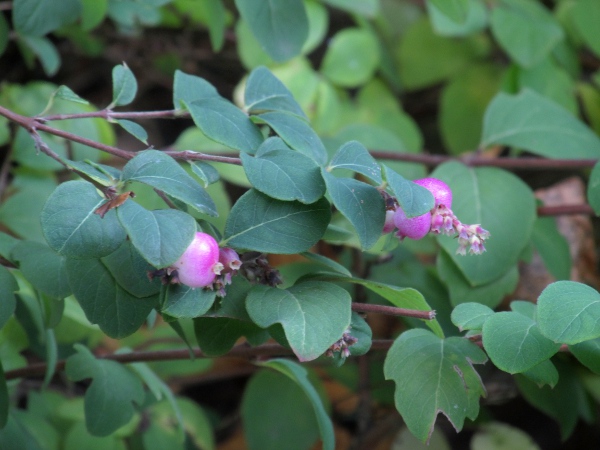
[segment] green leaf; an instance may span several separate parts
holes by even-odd
[[[246,83],[244,95],[244,101],[247,111],[251,114],[258,114],[269,111],[282,111],[291,113],[305,119],[307,118],[300,106],[293,97],[287,87],[264,66],[260,66],[252,71]]]
[[[47,76],[54,76],[59,69],[61,61],[60,54],[52,41],[45,37],[22,35],[18,37],[26,46],[30,50],[38,57]]]
[[[600,294],[594,289],[584,284],[571,281],[559,281],[549,285],[543,290],[538,299],[538,321],[541,332],[547,337],[555,342],[570,344],[575,344],[600,337]]]
[[[282,62],[299,54],[308,35],[308,21],[304,5],[301,0],[255,0],[251,2],[240,0],[236,0],[235,4],[241,16],[248,25],[263,49],[277,62]]]
[[[446,146],[452,154],[458,154],[476,149],[479,144],[481,136],[484,115],[489,102],[498,91],[503,71],[497,66],[487,64],[485,65],[474,65],[456,76],[444,87],[440,102],[440,126],[442,133],[442,137]]]
[[[419,216],[427,213],[435,206],[435,202],[433,196],[429,190],[423,187],[405,179],[390,168],[384,165],[384,170],[386,179],[401,208],[409,218]]]
[[[193,318],[201,316],[207,312],[212,306],[216,297],[216,292],[209,289],[199,288],[193,288],[183,285],[171,285],[167,292],[167,300],[160,312],[174,318]]]
[[[576,344],[570,345],[569,349],[573,355],[577,358],[577,360],[593,372],[600,375],[600,338],[584,341]]]
[[[73,91],[68,87],[64,85],[60,85],[56,90],[53,95],[53,97],[77,103],[88,105],[89,103],[88,101],[82,98]]]
[[[16,280],[9,270],[2,266],[0,266],[0,328],[1,330],[13,314],[16,307],[16,303],[15,292],[20,289]]]
[[[316,253],[306,252],[302,252],[301,255],[306,258],[313,262],[324,266],[344,276],[351,277],[352,275],[350,271],[345,267],[337,262],[322,255]]]
[[[484,347],[489,357],[496,366],[502,370],[511,374],[523,372],[548,359],[558,352],[560,345],[553,342],[541,333],[535,321],[517,312],[499,312],[486,319],[482,332]]]
[[[496,279],[484,284],[472,286],[466,278],[447,252],[443,250],[438,254],[437,263],[437,268],[439,276],[444,282],[448,288],[452,305],[456,306],[462,303],[471,302],[477,302],[492,308],[496,307],[501,303],[503,298],[515,290],[519,280],[519,272],[516,265],[510,268]]]
[[[356,141],[350,141],[341,146],[334,155],[327,169],[329,171],[337,169],[347,169],[363,175],[379,185],[383,182],[381,172],[381,168],[377,162],[360,142]]]
[[[269,338],[269,333],[252,322],[245,308],[246,297],[251,287],[250,283],[241,277],[236,277],[227,290],[226,301],[222,302],[222,306],[215,312],[194,320],[194,330],[197,341],[204,354],[211,356],[219,356],[228,353],[241,336],[245,336],[252,345],[256,345]]]
[[[108,0],[82,0],[81,3],[82,8],[81,21],[81,26],[84,31],[90,31],[101,23],[106,16],[108,8]]]
[[[213,166],[208,163],[201,161],[190,161],[190,165],[193,173],[195,175],[203,181],[205,188],[214,183],[218,181],[220,177],[218,172]]]
[[[578,116],[579,112],[579,108],[575,94],[575,84],[570,74],[556,63],[553,58],[549,57],[538,64],[528,69],[524,69],[518,70],[518,85],[521,89],[528,88],[555,102],[570,112],[573,116]]]
[[[587,195],[590,206],[593,208],[596,215],[600,215],[600,163],[597,163],[590,174],[587,190]]]
[[[159,278],[154,278],[151,282],[148,278],[148,272],[155,269],[139,254],[131,240],[126,240],[117,250],[106,257],[102,258],[102,262],[106,267],[119,285],[130,294],[138,298],[148,297],[158,294],[161,287],[161,283]]]
[[[559,382],[559,375],[558,371],[554,365],[550,360],[546,360],[525,371],[521,374],[541,388],[545,385],[547,385],[552,388]]]
[[[415,289],[409,288],[404,288],[371,280],[366,280],[358,278],[353,278],[343,277],[336,274],[317,274],[316,278],[337,282],[347,282],[361,285],[384,298],[395,306],[400,308],[413,309],[421,311],[431,311],[431,308],[421,293]],[[440,325],[436,319],[422,321],[438,336],[443,338],[444,334]]]
[[[285,375],[297,384],[308,398],[313,408],[316,419],[323,444],[323,450],[333,450],[335,446],[333,425],[326,411],[320,396],[308,377],[306,369],[292,361],[284,359],[273,359],[260,365],[271,368]]]
[[[133,245],[143,258],[154,267],[161,268],[170,266],[182,255],[193,239],[196,228],[195,220],[189,215],[180,211],[172,209],[149,211],[132,201],[128,201],[116,209],[119,220],[126,231]]]
[[[252,154],[253,154],[264,139],[260,131],[246,115],[235,106],[224,99],[211,97],[184,103],[191,115],[194,122],[207,137],[223,145]]]
[[[67,181],[57,187],[48,199],[41,213],[41,222],[44,235],[50,247],[61,255],[74,258],[94,258],[106,256],[116,250],[124,240],[126,236],[125,232],[117,220],[115,211],[111,210],[102,218],[93,212],[107,200],[100,196],[95,187],[90,183],[83,181]]]
[[[291,254],[306,251],[316,243],[323,235],[329,222],[331,215],[329,202],[322,198],[313,204],[307,205],[297,202],[284,202],[270,198],[254,190],[250,190],[241,197],[232,208],[225,227],[225,239],[221,244],[226,244],[236,248],[251,250],[268,253]]]
[[[600,158],[600,139],[584,124],[560,106],[532,91],[526,89],[517,95],[510,95],[500,92],[489,105],[484,118],[484,126],[481,146],[486,147],[493,145],[506,145],[524,149],[539,155],[551,158]]]
[[[290,147],[311,158],[321,165],[325,164],[327,157],[327,152],[322,142],[318,136],[306,122],[297,116],[284,112],[269,112],[254,116],[254,119],[261,123],[265,123],[275,131]]]
[[[491,31],[501,47],[508,53],[511,58],[524,67],[530,67],[542,61],[565,36],[559,23],[546,8],[537,2],[525,0],[505,0],[491,11]]]
[[[337,178],[323,169],[322,174],[327,186],[327,190],[336,208],[351,222],[357,233],[362,248],[367,249],[372,247],[381,236],[385,218],[385,203],[379,191],[374,187],[363,182],[350,178]]]
[[[326,187],[318,165],[310,158],[298,152],[282,149],[280,150],[273,150],[256,157],[243,153],[241,155],[242,163],[248,179],[255,189],[273,198],[286,201],[297,200],[306,204],[314,203],[325,194]]]
[[[135,98],[137,91],[137,82],[133,73],[125,63],[114,67],[112,72],[113,92],[113,96],[111,104],[106,108],[109,109],[115,106],[121,106],[130,104]]]
[[[135,413],[133,403],[141,405],[144,399],[144,393],[142,385],[138,378],[122,365],[114,361],[98,359],[83,345],[75,344],[74,348],[78,352],[67,359],[65,371],[68,377],[73,381],[79,381],[92,378],[92,382],[86,392],[84,404],[87,429],[95,436],[107,436],[129,422]]]
[[[246,306],[248,313],[254,322],[261,327],[266,328],[277,323],[282,325],[287,339],[292,349],[300,361],[309,361],[315,359],[326,351],[329,346],[339,339],[350,324],[351,310],[351,299],[348,292],[334,284],[317,281],[308,281],[286,289],[271,288],[263,285],[256,285],[250,292],[246,301]]]
[[[128,120],[121,119],[116,121],[123,129],[136,138],[142,142],[148,144],[147,139],[148,141],[148,135],[144,128],[135,122]]]
[[[20,240],[4,232],[0,232],[0,255],[9,261],[13,262],[12,261],[11,253],[13,248],[20,242]]]
[[[139,153],[124,166],[122,174],[122,181],[137,181],[151,186],[189,205],[201,213],[216,216],[216,207],[210,196],[206,192],[182,167],[169,156],[157,150],[147,150]]]
[[[353,28],[345,28],[334,35],[327,48],[321,67],[321,73],[338,86],[350,88],[360,86],[371,79],[379,64],[380,59],[379,52],[379,43],[375,35],[369,29]]]
[[[500,422],[491,422],[483,425],[473,437],[470,443],[471,450],[512,450],[516,449],[523,450],[540,450],[540,448],[528,434],[520,429]]]
[[[431,86],[461,72],[475,60],[479,59],[487,53],[490,46],[489,42],[474,36],[463,39],[450,39],[435,34],[426,16],[414,22],[406,29],[395,54],[401,81],[406,89],[412,90]]]
[[[462,303],[458,305],[453,309],[451,317],[452,322],[462,331],[467,330],[481,330],[486,320],[495,313],[491,308],[480,303],[470,302],[472,303]]]
[[[73,259],[67,259],[67,273],[70,285],[76,298],[84,311],[87,318],[91,323],[98,324],[102,330],[111,337],[119,339],[129,335],[136,331],[144,322],[157,301],[157,297],[136,298],[119,286],[106,267],[100,260],[94,259],[77,260]]]
[[[385,378],[396,382],[395,405],[411,432],[422,441],[426,441],[432,432],[437,415],[442,412],[458,432],[462,429],[465,418],[475,419],[479,412],[479,396],[485,396],[485,389],[472,364],[483,364],[487,359],[483,351],[471,342],[463,338],[453,337],[441,339],[428,330],[414,329],[402,333],[395,341],[388,353],[384,366]]]
[[[209,98],[220,98],[219,94],[214,86],[203,78],[187,74],[177,69],[174,76],[173,99],[174,108],[177,110],[183,108],[183,102],[190,103],[197,100]]]
[[[121,176],[121,171],[112,167],[101,164],[98,164],[88,160],[84,161],[76,161],[66,160],[67,165],[73,168],[78,172],[80,172],[86,175],[101,185],[106,186],[114,185]]]
[[[525,399],[536,408],[540,410],[554,419],[559,423],[562,439],[566,440],[574,430],[578,420],[578,414],[580,399],[585,397],[586,393],[581,382],[574,371],[574,366],[563,364],[557,365],[559,376],[558,383],[552,388],[547,386],[540,388],[535,382],[528,379],[520,374],[515,375],[515,380],[520,392]]]
[[[6,381],[5,374],[1,360],[0,362],[0,430],[6,426],[8,420],[9,412],[10,401],[9,394]]]
[[[435,7],[447,17],[453,21],[457,23],[464,23],[467,18],[469,7],[469,0],[428,0],[428,3],[435,5]]]
[[[452,162],[439,166],[431,175],[447,183],[453,192],[453,211],[464,224],[479,224],[491,233],[491,237],[485,244],[487,252],[481,255],[467,257],[455,254],[457,247],[456,239],[448,236],[438,236],[438,241],[450,256],[472,286],[482,285],[497,279],[499,274],[504,274],[517,263],[522,251],[529,242],[535,218],[535,201],[530,188],[514,175],[496,168],[468,168],[460,163]]]
[[[66,262],[66,258],[58,254],[44,244],[30,241],[22,241],[13,248],[12,253],[14,260],[19,263],[19,268],[25,278],[37,289],[52,297],[59,299],[63,299],[71,294],[71,290],[68,284],[67,276],[65,266]]]
[[[433,27],[436,33],[442,36],[457,37],[462,37],[474,34],[475,32],[480,31],[487,26],[487,10],[485,5],[479,0],[467,0],[466,3],[467,10],[465,19],[461,22],[454,21],[436,6],[442,2],[438,1],[435,3],[430,1],[426,3],[427,11]]]
[[[568,243],[566,239],[557,229],[556,219],[552,217],[538,217],[535,221],[532,236],[532,243],[540,255],[546,267],[553,277],[559,280],[568,280],[570,277],[572,262]]]
[[[600,4],[593,0],[579,0],[578,2],[574,3],[570,9],[570,16],[571,20],[583,42],[598,56],[600,56],[600,33],[597,25],[600,18]]]
[[[66,0],[58,2],[43,0],[20,0],[14,3],[12,10],[12,18],[15,29],[18,33],[34,36],[42,36],[76,20],[79,16],[81,9],[79,0]]]
[[[298,383],[287,376],[272,370],[259,370],[250,380],[245,388],[241,406],[241,415],[244,428],[244,435],[248,443],[248,449],[279,450],[283,448],[291,450],[302,450],[313,447],[319,435],[319,430],[312,403]],[[295,417],[290,421],[282,421],[281,417]]]

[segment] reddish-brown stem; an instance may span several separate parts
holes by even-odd
[[[104,359],[116,361],[121,363],[150,362],[180,360],[189,359],[189,349],[185,348],[183,349],[122,353],[98,356],[99,359]],[[253,347],[246,344],[240,344],[223,356],[231,357],[252,358],[259,356],[288,356],[293,354],[292,350],[277,344],[264,344],[259,346]],[[47,367],[46,363],[36,363],[22,368],[7,371],[5,374],[6,380],[34,376],[39,376],[44,374]],[[389,340],[373,340],[372,350],[383,350],[387,349],[392,345],[393,341]],[[198,358],[209,358],[210,356],[205,355],[200,349],[194,349],[194,355]],[[56,365],[56,371],[60,371],[64,370],[66,362],[65,360],[59,360]]]
[[[397,316],[412,317],[427,320],[431,320],[435,318],[436,313],[434,310],[430,311],[426,311],[400,308],[390,306],[361,303],[352,303],[352,310],[359,312],[369,312]]]
[[[582,214],[587,215],[593,215],[595,214],[591,206],[586,204],[581,204],[579,205],[570,205],[548,206],[542,206],[537,208],[537,212],[539,216],[547,216],[570,215]]]
[[[181,110],[148,111],[136,112],[115,112],[111,110],[104,109],[104,110],[83,113],[71,114],[58,114],[42,116],[37,119],[42,122],[61,120],[88,118],[121,119],[164,119],[189,118],[190,116],[189,112]]]
[[[598,161],[597,159],[550,159],[533,157],[511,158],[491,158],[472,156],[455,157],[440,155],[405,153],[387,151],[371,150],[370,152],[375,158],[419,163],[432,167],[439,165],[445,162],[454,161],[458,161],[472,167],[485,166],[489,166],[515,170],[562,170],[592,168]]]

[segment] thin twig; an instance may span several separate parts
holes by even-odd
[[[150,362],[180,360],[185,360],[190,358],[189,348],[180,349],[155,351],[122,353],[98,356],[98,359],[104,359],[116,361],[121,363]],[[288,356],[293,354],[292,350],[277,344],[264,344],[259,346],[253,347],[246,344],[239,344],[223,356],[231,357],[252,358],[259,356]],[[10,370],[5,373],[6,380],[34,376],[44,375],[47,366],[46,363],[35,363],[22,368]],[[372,350],[383,350],[387,349],[392,345],[393,341],[389,340],[373,340]],[[193,351],[195,358],[211,358],[213,357],[205,355],[200,349],[194,349]],[[56,372],[63,371],[67,360],[59,360],[56,365]]]
[[[571,215],[581,214],[588,215],[595,215],[594,211],[590,205],[586,204],[580,204],[578,205],[569,205],[547,206],[542,206],[537,208],[537,214],[540,216],[548,216]]]
[[[56,114],[38,117],[37,119],[42,122],[62,120],[89,118],[103,118],[108,120],[113,119],[164,119],[189,118],[190,116],[189,112],[181,110],[146,111],[134,112],[116,112],[105,109],[97,111],[71,114]]]
[[[427,311],[400,308],[389,306],[372,304],[358,303],[352,303],[352,310],[359,312],[369,312],[390,315],[396,316],[411,317],[427,320],[431,320],[435,318],[436,314],[435,310]]]

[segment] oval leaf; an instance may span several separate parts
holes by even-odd
[[[286,201],[297,200],[306,204],[314,203],[325,194],[325,183],[322,178],[318,165],[311,159],[297,152],[288,150],[273,150],[258,157],[253,157],[244,153],[240,155],[247,176],[254,188],[273,198]]]
[[[171,285],[167,292],[167,299],[161,311],[162,313],[175,318],[193,318],[198,317],[204,314],[210,309],[214,302],[216,297],[216,292],[208,289],[198,288],[193,288],[183,285]]]
[[[500,369],[511,374],[523,372],[548,359],[558,352],[560,345],[553,342],[541,333],[535,321],[517,312],[499,312],[488,318],[483,326],[482,334],[484,347],[492,362]]]
[[[109,109],[113,106],[121,106],[129,104],[133,101],[137,92],[137,82],[133,73],[126,64],[114,66],[112,73],[113,87],[113,99],[111,105],[106,109]]]
[[[423,187],[405,179],[390,168],[384,165],[385,176],[388,183],[400,206],[408,218],[422,215],[430,211],[434,207],[435,203],[433,196],[429,190]]]
[[[124,166],[122,174],[122,181],[137,181],[151,186],[191,206],[198,211],[213,216],[217,215],[215,204],[205,190],[171,157],[157,150],[148,150],[139,153]]]
[[[241,16],[248,25],[263,49],[277,62],[282,62],[299,54],[308,35],[308,18],[302,0],[255,0],[250,2],[245,0],[236,0],[235,4]]]
[[[16,303],[15,292],[20,289],[16,280],[9,270],[2,266],[0,266],[0,329],[5,325],[14,312],[16,307]]]
[[[284,112],[269,112],[254,116],[255,120],[269,125],[279,136],[284,141],[292,148],[315,160],[319,165],[323,165],[326,161],[327,157],[327,152],[321,140],[312,128],[303,120],[295,115]]]
[[[357,180],[349,178],[337,178],[326,171],[322,169],[322,174],[327,186],[328,193],[337,209],[351,222],[357,233],[363,249],[371,248],[381,236],[385,218],[385,203],[381,195],[377,189],[372,186]]]
[[[357,141],[350,141],[340,147],[332,159],[328,167],[328,171],[336,169],[347,169],[363,175],[379,185],[383,182],[380,166],[363,145]]]
[[[487,318],[494,314],[494,311],[489,307],[479,303],[462,303],[453,309],[451,316],[452,323],[458,327],[461,331],[468,330],[481,330]]]
[[[107,268],[100,260],[94,259],[77,260],[73,259],[67,259],[67,272],[69,283],[74,294],[89,321],[98,325],[108,336],[118,339],[125,337],[135,332],[144,322],[157,301],[157,297],[137,298],[129,294],[117,284]]]
[[[58,254],[48,247],[40,243],[29,241],[20,241],[12,250],[12,255],[15,261],[19,263],[19,268],[27,280],[37,289],[54,298],[63,299],[71,294],[71,290],[68,283],[65,266],[66,262],[66,258]]]
[[[84,401],[86,425],[90,433],[97,436],[107,436],[129,422],[136,411],[133,404],[142,405],[145,395],[141,380],[131,372],[123,365],[117,362],[103,359],[97,359],[87,348],[80,344],[75,344],[76,353],[67,359],[65,371],[68,377],[73,381],[80,381],[85,379],[92,378],[92,382],[86,392]]]
[[[547,337],[555,342],[573,344],[600,337],[600,294],[594,289],[584,284],[571,281],[559,281],[551,284],[543,290],[538,299],[538,321],[541,332]]]
[[[250,190],[239,199],[232,209],[225,227],[225,240],[222,244],[228,243],[232,247],[269,253],[290,254],[305,251],[314,245],[324,234],[331,217],[330,204],[323,198],[314,203],[307,205],[297,202],[283,202],[266,196],[255,190]]]
[[[182,255],[193,239],[196,228],[195,220],[187,214],[173,209],[149,211],[133,201],[129,201],[117,208],[118,218],[125,229],[133,245],[145,260],[156,268],[162,268],[170,266]]]
[[[285,85],[266,68],[266,67],[262,66],[255,69],[251,72],[246,84],[244,96],[244,101],[247,111],[252,114],[257,114],[268,111],[285,111],[306,119],[306,116],[299,105]]]
[[[282,325],[287,339],[292,349],[300,361],[309,361],[315,359],[326,351],[329,346],[339,339],[350,324],[351,316],[351,298],[347,291],[331,283],[315,281],[309,281],[284,290],[260,285],[254,287],[250,292],[246,301],[246,308],[251,318],[257,325],[266,328],[277,323]]]
[[[207,137],[223,145],[252,154],[253,154],[264,139],[260,131],[244,113],[231,103],[221,98],[206,98],[188,103],[184,102],[186,107],[189,111],[195,124]]]
[[[124,240],[126,236],[125,232],[117,220],[115,211],[111,210],[102,218],[93,212],[107,200],[101,197],[93,185],[84,181],[68,181],[58,186],[48,199],[41,214],[41,222],[44,235],[50,247],[61,255],[74,258],[94,258],[106,256],[116,250]]]
[[[488,106],[485,114],[481,146],[486,147],[493,145],[509,145],[551,158],[600,158],[600,138],[583,123],[562,107],[531,90],[526,89],[517,95],[511,95],[504,93],[499,93]]]
[[[305,368],[292,361],[284,359],[274,359],[267,362],[260,364],[266,367],[269,367],[285,375],[296,383],[302,390],[308,398],[313,408],[323,443],[323,450],[333,450],[335,446],[333,426],[329,417],[326,412],[322,401],[317,391],[309,379]]]

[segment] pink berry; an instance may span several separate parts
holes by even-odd
[[[395,211],[391,210],[386,210],[386,213],[385,220],[382,232],[383,234],[387,234],[393,231],[395,227],[394,220],[394,215]]]
[[[420,216],[411,218],[407,218],[403,210],[399,207],[395,210],[394,219],[395,226],[398,228],[397,236],[401,239],[407,237],[416,240],[420,239],[427,235],[431,226],[431,213],[429,212]]]
[[[435,206],[443,205],[450,209],[452,204],[452,192],[450,188],[447,184],[440,180],[435,178],[421,178],[423,179],[414,180],[414,184],[415,183],[429,190],[433,194],[435,201]]]
[[[179,259],[173,264],[172,268],[176,270],[179,282],[191,287],[205,287],[211,285],[214,281],[217,274],[221,272],[222,266],[219,262],[219,246],[215,239],[211,236],[205,233],[197,232],[194,238],[188,247]]]

